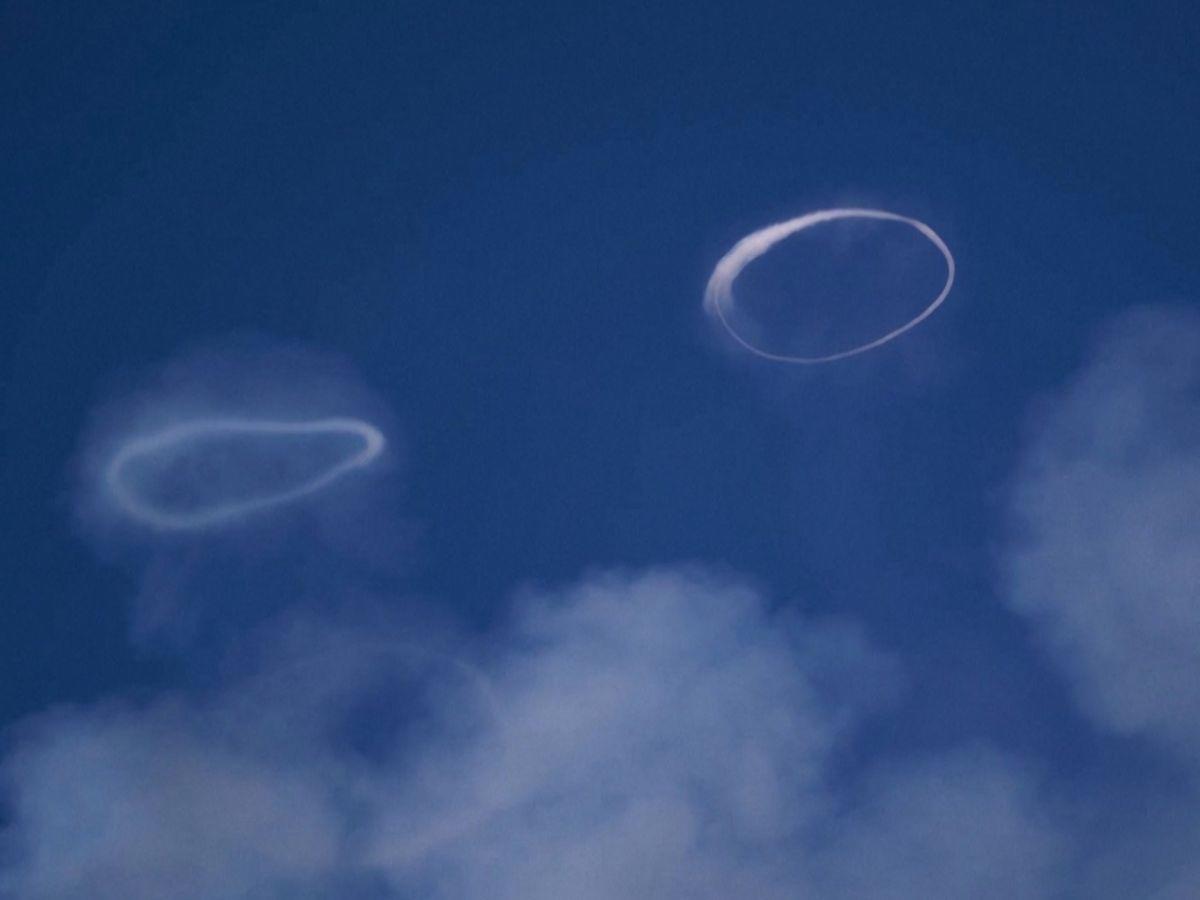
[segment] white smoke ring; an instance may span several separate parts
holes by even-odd
[[[739,345],[757,356],[773,361],[808,365],[826,363],[851,357],[882,346],[915,327],[935,312],[949,296],[955,277],[955,261],[947,244],[930,226],[918,220],[883,210],[860,208],[838,208],[817,211],[760,229],[741,239],[717,264],[706,287],[705,308],[719,320],[726,331]],[[914,228],[934,245],[943,256],[947,269],[945,284],[931,303],[912,319],[880,337],[856,347],[823,356],[804,356],[773,353],[755,346],[736,331],[728,319],[727,312],[734,308],[733,284],[747,265],[767,252],[776,244],[790,236],[819,224],[844,219],[867,219],[900,222]]]
[[[294,501],[321,490],[350,472],[368,465],[380,455],[386,443],[383,433],[370,423],[355,418],[332,418],[304,421],[290,421],[225,417],[197,419],[174,425],[157,432],[132,439],[120,447],[107,466],[104,476],[106,485],[120,508],[128,515],[144,525],[163,530],[195,530],[223,524],[235,519]],[[349,434],[361,439],[363,448],[316,476],[292,488],[272,494],[218,504],[195,513],[180,513],[163,510],[145,501],[125,483],[121,475],[130,463],[198,438],[225,435],[310,435],[314,434]]]

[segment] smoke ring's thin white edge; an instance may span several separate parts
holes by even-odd
[[[196,530],[222,524],[234,519],[296,500],[320,490],[351,471],[368,465],[381,454],[386,444],[384,434],[373,425],[360,419],[340,417],[303,421],[296,421],[227,417],[214,417],[189,420],[150,434],[133,438],[120,447],[109,462],[104,474],[104,481],[110,493],[123,511],[141,524],[163,530]],[[145,502],[122,481],[122,472],[130,462],[198,437],[222,434],[236,435],[352,434],[362,439],[362,449],[313,478],[293,488],[278,493],[239,502],[223,503],[197,513],[187,514],[167,512]]]
[[[930,226],[919,220],[883,210],[862,208],[837,208],[817,211],[765,227],[739,240],[717,264],[707,284],[704,304],[707,311],[716,316],[726,331],[740,346],[759,357],[778,362],[809,365],[832,362],[854,356],[882,346],[913,328],[934,313],[948,297],[954,282],[956,270],[954,258],[947,244]],[[733,283],[748,264],[763,255],[779,242],[792,235],[821,223],[854,218],[901,222],[915,229],[934,245],[942,255],[947,267],[946,280],[941,290],[931,303],[912,319],[880,337],[855,347],[827,355],[811,357],[773,353],[754,346],[734,329],[725,312],[734,305]]]

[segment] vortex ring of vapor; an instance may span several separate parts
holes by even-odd
[[[233,418],[203,418],[172,426],[158,432],[130,440],[117,451],[106,469],[105,480],[114,498],[125,513],[145,525],[164,530],[194,530],[220,524],[239,517],[293,501],[320,490],[354,469],[369,465],[382,451],[386,442],[381,431],[369,423],[355,418],[331,418],[307,421],[291,421]],[[218,435],[299,435],[304,434],[351,434],[360,437],[364,446],[360,451],[296,487],[277,493],[242,501],[226,502],[196,513],[176,513],[165,511],[143,501],[122,482],[122,471],[131,462],[197,438]]]
[[[955,276],[955,261],[947,244],[930,226],[918,220],[883,210],[860,208],[837,208],[813,212],[760,229],[741,239],[717,264],[706,287],[705,308],[717,317],[728,334],[741,346],[755,355],[773,361],[808,365],[826,363],[857,355],[882,346],[913,328],[931,315],[945,301],[951,290]],[[827,355],[811,357],[773,353],[756,347],[738,333],[727,319],[726,309],[733,309],[733,283],[748,264],[763,255],[779,242],[790,236],[819,224],[843,219],[868,219],[900,222],[917,230],[939,250],[946,262],[947,273],[944,285],[933,301],[914,318],[880,337],[856,347]]]

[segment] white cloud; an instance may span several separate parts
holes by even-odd
[[[519,654],[502,667],[496,684],[507,713],[494,742],[439,761],[416,780],[422,797],[399,805],[379,835],[375,859],[395,866],[397,884],[431,897],[559,898],[898,897],[961,896],[1033,898],[1047,896],[1064,847],[1037,802],[1033,778],[997,752],[969,752],[878,771],[863,797],[849,796],[830,774],[857,717],[891,691],[897,668],[849,626],[771,618],[754,592],[691,572],[659,571],[630,580],[614,577],[591,582],[559,599],[527,605],[514,645],[540,647],[534,655]]]
[[[987,748],[966,748],[899,766],[887,766],[872,778],[865,795],[835,827],[833,839],[822,861],[826,869],[821,898],[932,897],[1017,900],[1050,896],[1063,877],[1069,842],[1039,796],[1040,782],[1024,765]]]
[[[85,898],[124,900],[175,897],[185,900],[247,896],[257,886],[296,877],[313,878],[332,868],[338,854],[339,835],[331,811],[332,799],[310,767],[298,771],[253,757],[222,737],[202,711],[167,702],[145,709],[113,708],[57,713],[40,720],[5,766],[5,776],[15,797],[13,829],[6,835],[7,848],[20,862],[6,875],[19,898]]]
[[[1037,624],[1055,663],[1067,674],[1083,707],[1098,724],[1119,733],[1144,735],[1194,761],[1200,740],[1200,315],[1189,311],[1144,308],[1115,320],[1101,337],[1084,369],[1062,389],[1044,400],[1011,495],[1014,536],[1006,555],[1010,605]]]
[[[756,590],[696,569],[662,569],[645,573],[597,575],[564,592],[526,595],[481,669],[489,687],[483,692],[460,666],[422,668],[419,691],[396,689],[412,671],[410,653],[391,666],[375,648],[413,638],[374,623],[359,630],[316,622],[277,628],[264,670],[234,676],[214,697],[56,713],[25,728],[5,766],[13,819],[5,835],[7,888],[23,900],[281,897],[609,898],[858,897],[996,896],[1000,882],[1017,898],[1048,897],[1061,842],[1034,800],[1036,784],[1023,767],[993,752],[976,751],[882,766],[856,790],[833,773],[859,719],[896,692],[897,666],[851,626],[771,613]],[[366,754],[351,736],[361,709],[386,720],[388,702],[424,712],[392,728],[370,721],[383,745]]]
[[[788,628],[769,619],[754,591],[693,573],[661,571],[631,579],[609,575],[558,596],[527,601],[511,641],[515,651],[501,662],[494,677],[504,716],[489,739],[436,759],[413,781],[418,794],[388,817],[374,849],[376,858],[409,879],[408,863],[418,859],[435,896],[552,897],[725,896],[763,875],[762,857],[776,866],[828,803],[824,774],[830,753],[844,735],[848,710],[829,707],[813,686]],[[861,639],[834,629],[846,669],[872,669],[882,681],[890,669]]]

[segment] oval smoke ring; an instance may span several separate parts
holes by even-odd
[[[366,467],[381,454],[386,444],[385,437],[377,427],[361,419],[342,417],[297,421],[228,417],[212,417],[191,420],[131,439],[118,449],[105,469],[104,483],[121,511],[144,526],[167,531],[199,530],[229,524],[236,520],[294,502],[320,491],[353,471]],[[269,437],[314,435],[348,435],[361,439],[361,449],[296,486],[270,494],[220,503],[192,512],[175,512],[149,502],[126,482],[124,475],[131,463],[177,449],[192,441],[217,437]]]
[[[955,261],[947,244],[930,226],[918,220],[884,210],[863,208],[837,208],[813,212],[760,229],[743,238],[717,263],[706,288],[704,303],[706,309],[717,318],[730,337],[744,349],[762,358],[777,362],[807,365],[829,363],[864,353],[882,346],[915,327],[935,312],[948,297],[955,279]],[[915,317],[877,338],[852,348],[821,356],[804,356],[775,353],[762,349],[749,341],[733,327],[727,314],[735,308],[733,284],[747,265],[765,254],[780,241],[819,224],[846,219],[864,219],[898,222],[912,227],[937,248],[946,263],[947,273],[943,287],[934,299]]]

